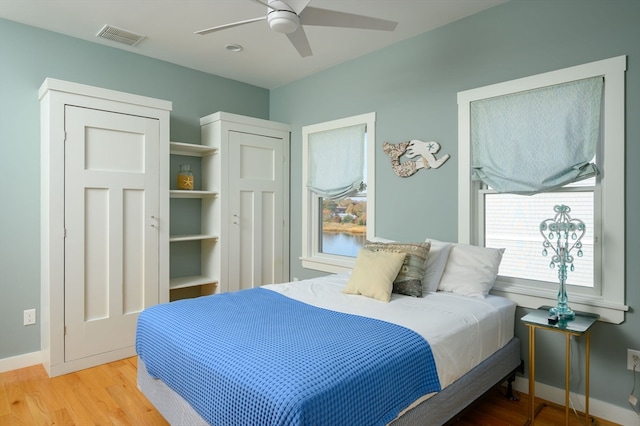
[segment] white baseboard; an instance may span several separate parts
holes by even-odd
[[[633,410],[618,406],[589,397],[589,414],[599,418],[623,425],[628,426],[640,426],[640,417]],[[536,392],[536,397],[554,403],[564,406],[565,398],[565,390],[536,382],[535,387]],[[576,411],[584,413],[585,409],[585,396],[572,392],[570,394],[570,400]],[[516,380],[513,384],[514,389],[527,395],[529,391],[527,378],[518,376]]]
[[[41,351],[38,351],[7,358],[0,359],[0,373],[8,371],[27,367],[43,363],[42,362],[42,355]]]

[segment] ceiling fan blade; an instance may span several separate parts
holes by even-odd
[[[301,25],[308,25],[351,28],[392,31],[396,28],[397,22],[354,14],[311,7],[307,7],[300,13]]]
[[[299,26],[297,30],[291,33],[285,34],[288,38],[300,55],[302,57],[312,56],[312,51],[305,32],[302,26]]]
[[[273,9],[273,7],[269,5],[266,1],[258,0],[252,0],[255,2],[267,7],[271,9]]]
[[[217,31],[238,26],[255,22],[259,21],[266,20],[266,16],[262,17],[250,19],[222,25],[201,30],[195,32],[195,34],[204,35]]]

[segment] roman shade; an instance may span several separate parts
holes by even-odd
[[[471,102],[472,180],[480,180],[496,191],[503,193],[533,194],[554,189],[598,174],[598,167],[593,163],[600,133],[600,119],[603,83],[603,77],[595,77]]]
[[[362,189],[364,172],[364,151],[366,126],[362,124],[308,134],[308,141],[308,168],[309,172],[307,186],[310,190],[324,198],[336,200],[356,193]]]

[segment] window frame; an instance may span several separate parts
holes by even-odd
[[[304,268],[333,273],[339,273],[351,271],[355,263],[355,257],[343,256],[323,253],[318,251],[320,237],[322,230],[322,223],[318,213],[320,211],[319,196],[307,188],[308,172],[308,134],[326,131],[361,124],[366,124],[367,203],[367,239],[372,239],[375,234],[375,126],[376,113],[372,112],[302,127],[302,244],[301,263]]]
[[[601,231],[595,238],[595,244],[600,244],[601,264],[594,267],[594,282],[601,283],[599,294],[586,294],[569,293],[569,302],[572,309],[599,314],[604,322],[619,323],[624,322],[624,312],[630,309],[624,304],[625,288],[625,160],[624,156],[625,138],[625,87],[626,55],[612,58],[465,91],[458,92],[458,238],[460,242],[484,246],[484,226],[482,198],[478,196],[481,186],[480,182],[471,180],[472,169],[471,164],[470,103],[474,101],[591,77],[604,76],[603,143],[598,152],[599,163],[602,173],[598,178],[594,194],[595,220],[601,219],[597,226]],[[553,305],[557,299],[557,287],[541,287],[498,276],[492,292],[515,301],[520,307],[537,308],[543,305]]]

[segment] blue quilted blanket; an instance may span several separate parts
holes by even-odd
[[[265,289],[248,290],[174,302],[149,308],[138,317],[136,348],[150,375],[160,379],[192,405],[195,410],[212,425],[382,425],[391,421],[414,400],[427,393],[441,390],[430,346],[420,335],[406,328],[378,320],[317,308]]]

